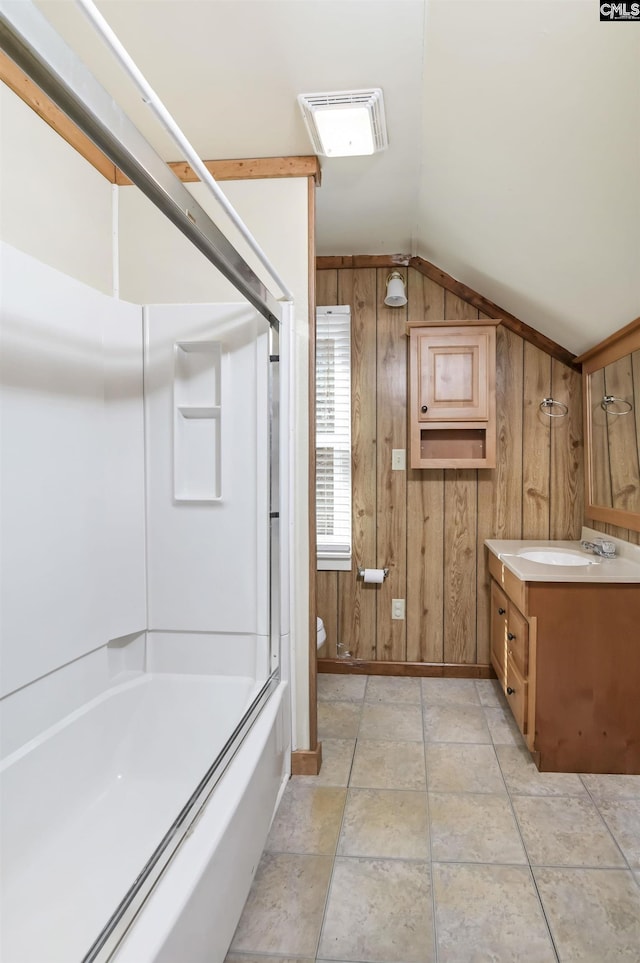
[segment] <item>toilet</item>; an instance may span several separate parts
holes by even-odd
[[[326,633],[322,618],[317,617],[317,650],[319,651],[322,647],[326,639]]]

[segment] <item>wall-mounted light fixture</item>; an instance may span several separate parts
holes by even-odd
[[[405,291],[405,284],[403,276],[399,271],[393,271],[388,275],[386,283],[387,287],[386,294],[384,301],[385,305],[393,307],[399,307],[407,304],[407,299]]]
[[[328,157],[369,155],[386,148],[388,144],[382,89],[373,89],[298,95],[298,99],[306,125],[316,153]]]

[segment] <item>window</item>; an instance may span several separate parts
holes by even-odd
[[[351,569],[351,385],[350,306],[317,307],[316,318],[316,495],[317,569]]]

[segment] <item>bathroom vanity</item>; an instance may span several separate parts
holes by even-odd
[[[491,660],[518,726],[540,771],[640,774],[640,562],[631,546],[628,555],[607,560],[585,553],[578,542],[553,542],[486,540],[491,581]]]

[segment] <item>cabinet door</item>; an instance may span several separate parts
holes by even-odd
[[[467,421],[487,421],[489,414],[488,382],[489,332],[481,329],[452,328],[444,333],[420,333],[418,340],[418,408],[417,417],[420,422]]]
[[[505,690],[510,707],[516,722],[523,735],[527,735],[528,683],[519,672],[512,658],[507,655],[506,670],[506,685]]]
[[[508,603],[507,596],[492,578],[491,583],[491,660],[501,685],[505,687],[505,674],[507,643],[507,621]]]
[[[511,602],[508,611],[507,638],[507,652],[522,675],[526,677],[528,670],[528,622]]]

